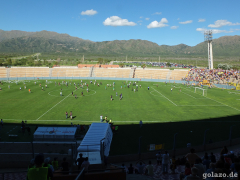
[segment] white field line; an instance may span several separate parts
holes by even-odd
[[[211,100],[223,105],[229,107],[238,111],[240,111],[240,110],[235,108],[223,103],[216,100],[212,99],[208,97],[202,96],[204,97]],[[191,92],[190,89],[189,91]]]
[[[161,97],[163,96],[156,95],[152,93],[155,91],[151,91],[150,94],[154,95],[153,96]]]
[[[71,92],[70,94],[56,104],[51,108],[48,110],[37,119],[35,120],[38,120],[47,113],[59,104],[71,95]]]
[[[152,87],[152,89],[153,89],[165,98],[169,101],[176,106],[178,106],[176,104],[169,99],[159,92]]]
[[[195,97],[183,92],[181,93],[183,93],[195,99],[197,99]]]

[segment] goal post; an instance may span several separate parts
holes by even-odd
[[[195,87],[195,93],[200,94],[204,96],[207,96],[207,89],[204,89],[199,87]]]

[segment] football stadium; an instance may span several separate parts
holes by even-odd
[[[108,0],[104,1],[58,0],[26,1],[13,0],[9,1],[1,1],[0,22],[0,180],[240,180],[240,37],[239,0],[225,1],[209,1],[177,0],[165,1],[155,0],[151,1],[141,0]]]
[[[61,170],[54,171],[53,179],[74,179],[82,177],[81,169],[75,161],[80,158],[80,154],[90,162],[89,171],[84,179],[94,179],[98,176],[117,179],[126,179],[126,174],[118,164],[127,161],[145,161],[156,158],[156,154],[168,151],[171,158],[188,153],[190,148],[194,148],[200,151],[207,151],[225,146],[238,144],[239,140],[238,127],[239,129],[240,94],[237,90],[239,82],[239,72],[232,70],[225,71],[220,69],[215,70],[201,69],[178,69],[172,70],[165,68],[161,69],[141,68],[122,68],[117,65],[81,65],[77,67],[55,67],[51,68],[37,67],[22,67],[0,68],[1,84],[0,98],[1,106],[0,112],[1,116],[1,155],[5,154],[3,160],[6,167],[11,168],[28,166],[32,157],[42,157],[37,153],[44,153],[53,167],[55,157],[59,163],[59,168],[63,158],[67,158],[70,174],[63,176]],[[162,178],[163,174],[158,172],[160,167],[155,163],[153,178]],[[176,159],[179,167],[173,171],[180,172],[183,166],[180,159]],[[17,156],[20,160],[13,165],[8,160]],[[24,177],[27,172],[23,171],[14,175]],[[11,176],[11,173],[4,173],[4,177]],[[178,178],[176,174],[166,177]],[[111,173],[104,171],[112,168]],[[134,165],[135,170],[139,164]]]

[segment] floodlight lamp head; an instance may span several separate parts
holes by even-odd
[[[208,30],[204,32],[204,40],[208,42],[212,41],[212,30]]]

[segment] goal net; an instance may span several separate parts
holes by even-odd
[[[199,87],[195,87],[195,93],[199,94],[203,96],[207,96],[207,89],[204,89]]]

